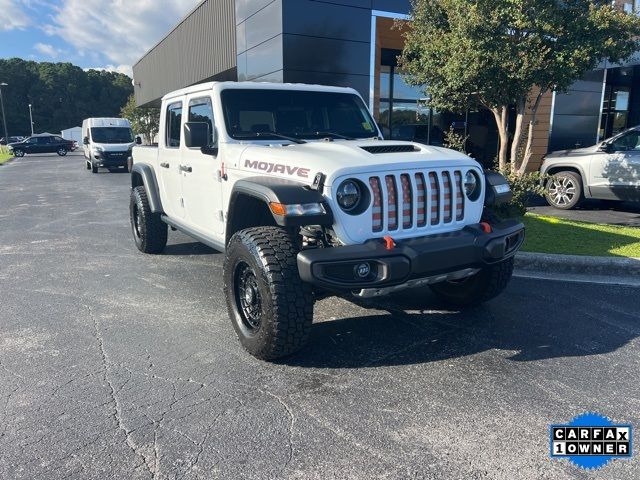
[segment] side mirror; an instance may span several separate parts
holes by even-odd
[[[207,122],[187,122],[184,126],[184,132],[185,144],[187,148],[201,148],[209,145],[210,130]]]
[[[606,142],[602,142],[598,147],[597,151],[600,152],[608,153],[614,150],[611,144]]]
[[[89,145],[90,141],[89,142],[89,137],[84,137],[83,140],[83,144],[85,145]]]
[[[142,138],[140,136],[136,136],[135,139],[135,143],[138,145],[142,145]]]

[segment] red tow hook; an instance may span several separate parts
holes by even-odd
[[[388,250],[392,250],[394,249],[396,245],[395,242],[392,237],[388,236],[386,236],[383,238],[385,242],[385,248]]]
[[[486,222],[481,222],[480,225],[484,233],[488,234],[492,233],[492,228],[490,224]]]

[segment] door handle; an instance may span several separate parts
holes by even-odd
[[[181,165],[180,166],[180,171],[187,173],[192,173],[193,170],[191,166]]]
[[[160,166],[163,168],[169,168],[170,166],[170,164],[166,162],[162,162],[164,163],[160,163]]]

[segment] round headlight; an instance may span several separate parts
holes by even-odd
[[[345,180],[338,188],[336,196],[337,196],[337,201],[339,205],[345,212],[349,212],[355,209],[359,203],[362,195],[360,187],[357,182],[350,180]]]
[[[478,198],[481,188],[480,182],[476,173],[470,170],[466,174],[464,180],[464,187],[466,195],[469,199],[474,200]]]

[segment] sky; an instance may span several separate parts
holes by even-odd
[[[147,51],[161,39],[190,11],[201,1],[199,0],[0,0],[0,58],[20,57],[26,60],[60,62],[70,62],[83,68],[107,69],[132,75],[131,67]]]

